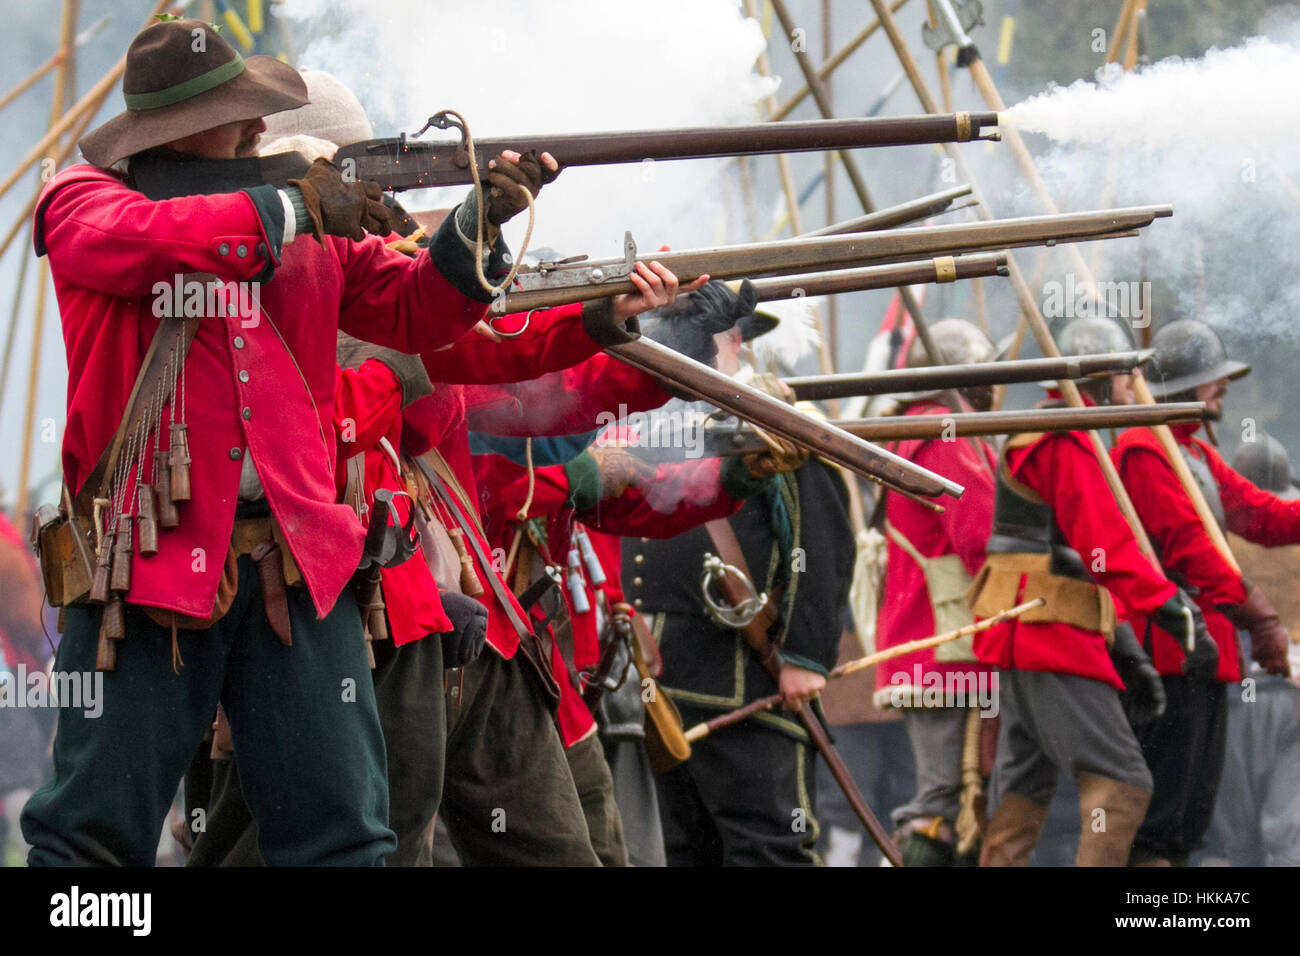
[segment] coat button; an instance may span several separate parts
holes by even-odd
[[[233,340],[233,344],[236,349],[243,349],[245,346],[245,341],[242,336],[235,336]]]
[[[248,251],[246,245],[240,244],[236,249],[236,256],[240,258],[246,257]]]
[[[229,455],[232,460],[239,460],[242,456],[242,450],[236,447],[229,450]]]
[[[228,256],[230,251],[230,247],[228,243],[223,242],[219,245],[218,250],[219,255],[223,256]]]
[[[238,378],[240,382],[245,383],[249,382],[250,376],[248,370],[241,370],[238,374]]]
[[[639,565],[644,563],[644,555],[640,554],[636,554],[634,557],[634,563]]]
[[[241,413],[244,420],[248,420],[251,419],[251,407],[244,407]]]
[[[635,607],[639,608],[643,605],[643,601],[641,598],[636,598],[633,603]]]
[[[643,579],[638,576],[633,579],[633,585],[640,588],[643,584]]]
[[[649,543],[650,538],[644,537],[643,537],[639,540],[643,543]]]

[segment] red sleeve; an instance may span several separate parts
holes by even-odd
[[[1121,476],[1142,522],[1159,551],[1164,565],[1199,591],[1203,602],[1208,605],[1237,604],[1246,599],[1241,577],[1219,554],[1163,451],[1144,443],[1136,444],[1136,438],[1122,439],[1115,451]]]
[[[607,534],[663,539],[672,537],[717,518],[730,517],[743,505],[744,500],[734,497],[725,490],[721,477],[722,458],[707,458],[699,460],[658,465],[653,478],[627,489],[618,498],[606,498],[579,514],[580,521]]]
[[[1193,439],[1195,446],[1207,464],[1220,490],[1228,530],[1254,543],[1270,547],[1300,543],[1300,500],[1284,500],[1269,492],[1259,488],[1230,467],[1213,447],[1197,439]]]
[[[357,369],[338,369],[334,417],[335,433],[337,437],[337,460],[340,466],[357,451],[373,448],[381,438],[387,435],[400,418],[402,396],[401,387],[395,375],[385,364],[370,358]]]
[[[150,296],[156,281],[172,282],[176,274],[209,273],[226,280],[254,280],[267,265],[270,247],[262,223],[253,200],[244,192],[190,196],[154,202],[109,174],[98,175],[76,166],[47,185],[38,208],[38,226],[54,272],[75,277],[78,285],[111,295],[135,297]],[[231,253],[242,247],[247,251],[243,258]]]
[[[627,414],[659,407],[670,398],[651,377],[604,353],[599,353],[570,368],[529,381],[508,385],[467,385],[465,391],[470,430],[505,436],[554,435],[576,434],[611,425]]]
[[[1072,432],[1049,435],[1024,449],[1013,449],[1006,454],[1012,476],[1038,493],[1054,510],[1056,522],[1068,544],[1077,551],[1097,582],[1109,589],[1121,618],[1153,612],[1177,591],[1142,552],[1109,489],[1086,434]]]
[[[451,347],[421,354],[432,381],[469,384],[503,383],[524,381],[580,363],[600,351],[600,346],[586,334],[581,319],[582,303],[576,303],[556,308],[536,311],[529,317],[527,330],[517,337],[493,341],[472,330]],[[522,327],[524,320],[521,315],[505,316],[502,324],[510,328]]]
[[[945,501],[943,514],[939,515],[939,521],[950,547],[945,553],[957,553],[969,574],[976,574],[985,561],[987,546],[992,527],[994,502],[994,480],[989,458],[973,443],[964,439],[953,443],[925,441],[913,461],[920,466],[931,469],[964,486],[966,490],[960,499]]]
[[[358,242],[331,236],[326,239],[342,269],[343,285],[338,327],[355,337],[413,354],[437,349],[457,341],[486,315],[487,304],[465,296],[439,269],[427,249],[412,257],[387,247],[384,239],[373,234]],[[314,242],[309,236],[299,236],[294,242]]]
[[[528,469],[501,455],[473,455],[474,468],[479,485],[491,492],[493,513],[489,519],[513,520],[528,498],[529,492]],[[567,507],[570,491],[567,473],[563,465],[550,465],[534,468],[531,503],[527,512],[528,517],[548,517]]]

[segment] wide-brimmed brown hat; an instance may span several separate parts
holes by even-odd
[[[127,110],[86,135],[78,144],[87,161],[104,169],[135,153],[219,126],[297,108],[309,103],[306,86],[296,69],[270,56],[254,56],[245,60],[208,23],[187,19],[152,24],[137,35],[128,49],[122,88]]]

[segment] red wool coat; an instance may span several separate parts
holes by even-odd
[[[733,515],[744,502],[725,491],[721,477],[720,458],[659,465],[653,479],[646,482],[647,491],[631,486],[620,496],[575,509],[570,481],[571,470],[562,464],[535,468],[529,517],[546,517],[547,555],[551,562],[566,566],[574,528],[578,522],[605,535],[590,534],[594,547],[598,537],[619,536],[672,537],[711,519]],[[487,531],[495,546],[509,549],[516,525],[513,519],[528,499],[528,470],[502,455],[474,455],[474,466],[480,485],[495,505],[487,516]],[[552,665],[562,692],[558,716],[561,734],[566,748],[586,736],[596,725],[572,679],[558,644],[553,645]],[[580,613],[575,609],[566,574],[564,593],[572,621],[574,667],[581,671],[596,666],[600,654],[595,595],[584,564],[581,575],[590,610]],[[598,551],[608,582],[618,581],[621,560],[618,549],[605,540]],[[607,592],[613,600],[622,600],[621,583]]]
[[[1193,596],[1220,651],[1216,679],[1233,683],[1243,678],[1236,628],[1218,608],[1244,602],[1247,592],[1242,577],[1219,556],[1151,429],[1135,428],[1124,431],[1112,453],[1134,504],[1167,569],[1199,591]],[[1231,469],[1214,447],[1194,435],[1199,424],[1171,426],[1177,442],[1205,462],[1220,492],[1227,529],[1256,544],[1275,546],[1300,543],[1300,501],[1288,501],[1264,491]],[[1180,675],[1184,654],[1176,639],[1153,625],[1151,650],[1153,662],[1162,675]],[[1140,638],[1145,633],[1146,619],[1140,616],[1133,621]]]
[[[916,440],[902,441],[894,451],[906,459],[962,484],[967,490],[960,500],[946,503],[944,514],[936,514],[898,495],[889,495],[886,502],[886,520],[926,557],[957,554],[968,573],[974,575],[983,564],[993,518],[995,453],[986,441],[961,439],[957,441]],[[935,634],[933,614],[922,568],[890,538],[882,604],[878,613],[876,645],[882,650]],[[878,666],[876,674],[877,692],[916,685],[917,667],[920,674],[975,673],[992,669],[976,662],[937,661],[934,648],[901,656]],[[917,402],[907,409],[904,415],[947,414],[950,409],[935,402]]]
[[[366,499],[370,501],[376,488],[405,489],[388,456],[375,446],[385,436],[396,450],[417,455],[435,447],[445,458],[473,504],[478,500],[469,458],[463,390],[458,381],[507,382],[516,377],[549,372],[584,359],[600,348],[582,329],[579,305],[534,312],[528,330],[518,337],[495,343],[473,332],[449,348],[422,356],[431,377],[444,379],[436,385],[434,393],[401,410],[401,386],[386,364],[368,359],[356,371],[342,371],[336,412],[340,462],[339,491],[346,479],[341,464],[359,448],[365,448]],[[419,549],[414,557],[399,566],[381,571],[390,629],[397,646],[450,629],[439,600],[437,586]],[[497,572],[475,560],[475,567],[484,591],[480,598],[489,612],[488,643],[508,660],[518,648],[518,637],[504,608],[500,606],[488,576]],[[445,528],[461,528],[456,518],[435,500],[432,509]],[[494,555],[487,540],[475,534],[485,555]],[[500,322],[512,328],[523,325],[510,315]],[[503,386],[491,384],[482,386],[486,393]],[[525,615],[511,596],[512,605],[521,618]]]
[[[1119,618],[1126,619],[1156,610],[1176,589],[1140,551],[1119,508],[1109,490],[1085,432],[1047,434],[1026,448],[1011,449],[1005,457],[1012,476],[1042,497],[1054,510],[1056,522],[1069,545],[1079,552],[1089,570],[1104,563],[1104,570],[1091,571],[1096,582],[1110,590]],[[1100,680],[1122,690],[1123,686],[1113,665],[1103,634],[1058,622],[1027,622],[1012,620],[976,634],[973,647],[980,660],[1005,670],[1015,669],[1070,674]]]
[[[372,235],[360,243],[328,236],[323,245],[303,235],[285,247],[271,280],[259,288],[261,312],[252,318],[211,316],[202,319],[184,375],[193,500],[181,506],[181,525],[159,531],[159,552],[152,558],[135,557],[129,601],[198,616],[211,614],[232,528],[244,448],[250,450],[269,503],[320,615],[328,612],[359,560],[364,531],[351,510],[335,501],[334,405],[336,329],[409,352],[435,349],[460,338],[485,312],[486,306],[465,296],[444,277],[426,252],[409,259]],[[276,247],[248,193],[232,193],[150,201],[112,173],[77,165],[55,177],[41,193],[36,216],[37,244],[48,252],[61,314],[70,377],[62,461],[67,484],[77,492],[118,426],[137,372],[158,324],[153,289],[183,273],[208,272],[225,281],[250,281],[263,272]],[[163,415],[164,436],[171,417]]]

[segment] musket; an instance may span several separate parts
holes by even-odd
[[[965,627],[947,633],[910,641],[836,666],[828,675],[828,679],[837,679],[895,658],[957,640],[993,627],[1046,603],[1044,598],[1040,597]],[[688,742],[693,742],[721,729],[741,722],[756,713],[774,708],[782,702],[782,694],[776,693],[750,702],[738,708],[686,729],[684,735]]]
[[[787,378],[783,380],[799,400],[820,400],[861,396],[881,395],[1028,382],[1056,381],[1065,377],[1072,380],[1129,371],[1146,362],[1153,353],[1152,349],[1069,357],[990,362],[974,365],[937,366],[887,370],[879,372],[838,374]],[[783,280],[758,280],[763,283]]]
[[[846,432],[840,428],[795,409],[786,403],[647,338],[643,337],[629,343],[607,347],[606,352],[654,377],[676,393],[707,402],[774,435],[811,450],[820,456],[867,478],[920,497],[962,496],[962,486]]]
[[[1189,402],[1152,405],[1113,406],[1078,408],[1069,407],[1010,411],[916,415],[830,420],[824,424],[869,442],[916,440],[953,440],[957,438],[1035,432],[1052,432],[1135,427],[1202,422],[1205,403]],[[648,432],[626,441],[626,447],[639,457],[651,461],[674,461],[690,458],[744,455],[768,447],[757,434],[732,420],[712,420],[702,424],[665,421],[662,425],[651,416]]]
[[[996,111],[928,115],[770,123],[721,127],[703,127],[476,138],[473,143],[479,170],[486,170],[486,162],[504,150],[550,152],[563,167],[638,163],[654,161],[957,142],[997,138],[996,132],[985,133],[999,124]],[[444,113],[437,113],[416,134],[362,141],[341,148],[334,157],[334,163],[360,180],[373,181],[391,191],[472,183],[464,130]],[[415,139],[430,128],[446,129],[454,126],[460,130],[460,141],[424,141]]]
[[[963,184],[950,189],[931,194],[852,219],[829,225],[820,229],[800,234],[798,238],[809,238],[894,228],[948,211],[957,199],[971,194],[973,189],[969,184]],[[970,207],[976,203],[970,203],[956,208],[961,209]]]
[[[707,249],[659,252],[645,258],[659,261],[685,284],[705,274],[718,279],[777,275],[903,261],[1025,246],[1128,236],[1173,211],[1167,204],[980,222],[914,227],[837,236],[742,244]],[[496,298],[489,309],[496,314],[525,311],[622,294],[636,290],[628,278],[638,262],[636,242],[626,233],[623,257],[591,261],[584,255],[521,267],[516,278],[518,289]]]
[[[978,277],[1003,276],[1007,274],[1007,253],[981,253],[967,256],[945,256],[923,261],[750,280],[760,302],[929,283],[946,283]],[[729,284],[737,291],[742,280],[732,280]]]

